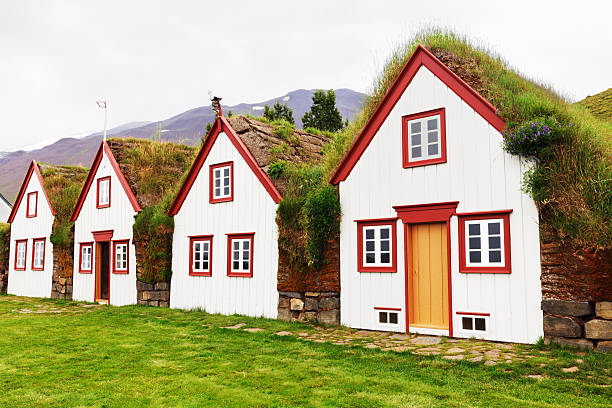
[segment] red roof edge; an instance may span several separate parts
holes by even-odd
[[[334,185],[345,180],[391,111],[406,89],[421,66],[425,66],[437,77],[450,88],[463,100],[478,113],[492,126],[501,133],[505,127],[505,121],[497,115],[497,109],[492,105],[438,59],[422,45],[418,45],[415,51],[406,63],[398,76],[387,92],[336,170],[330,181]]]
[[[97,152],[86,180],[78,199],[70,219],[71,223],[77,220],[87,195],[93,182],[95,176],[103,157],[103,153],[106,153],[109,159],[111,166],[115,172],[135,212],[139,212],[141,208],[137,201],[135,196],[128,184],[106,141],[103,140]]]
[[[53,206],[49,198],[44,185],[44,181],[41,174],[39,167],[36,161],[32,160],[23,181],[15,203],[12,208],[7,222],[12,223],[15,217],[28,185],[31,177],[34,172],[36,174],[47,202],[51,211],[54,216],[56,215],[56,211]]]
[[[274,201],[278,204],[282,198],[281,195],[265,172],[259,167],[255,159],[246,146],[238,136],[225,117],[221,116],[215,120],[215,121],[184,181],[168,211],[168,215],[173,216],[177,214],[186,198],[219,134],[224,132],[250,168]]]

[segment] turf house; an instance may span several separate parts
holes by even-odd
[[[72,233],[68,224],[68,218],[86,173],[85,169],[78,167],[41,164],[32,160],[8,220],[11,225],[10,232],[10,249],[7,292],[13,294],[40,297],[70,298],[72,287],[72,258],[71,254],[72,242]]]
[[[170,208],[169,215],[174,216],[173,262],[172,287],[170,305],[176,308],[202,308],[212,313],[239,314],[276,318],[278,314],[279,255],[278,230],[276,222],[277,208],[287,184],[275,172],[275,168],[280,172],[283,166],[297,165],[320,160],[322,148],[326,141],[325,137],[296,130],[287,123],[266,123],[243,116],[227,118],[219,114],[206,138],[190,171]]]
[[[106,302],[113,305],[124,305],[137,303],[168,306],[169,290],[172,222],[160,209],[167,202],[193,158],[194,149],[188,146],[133,139],[112,139],[101,143],[71,217],[74,227],[73,300]]]

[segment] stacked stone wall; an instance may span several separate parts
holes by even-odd
[[[53,248],[53,266],[52,285],[51,298],[60,299],[72,299],[73,287],[73,275],[74,255],[72,246],[65,248],[54,245]]]

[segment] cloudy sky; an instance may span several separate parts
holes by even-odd
[[[109,127],[140,120],[159,120],[208,103],[208,89],[223,97],[224,104],[262,101],[299,88],[348,88],[366,92],[374,76],[393,47],[423,27],[435,25],[454,29],[493,49],[524,74],[549,83],[570,99],[577,100],[611,87],[612,45],[612,2],[608,1],[456,1],[264,1],[46,1],[21,0],[0,2],[0,152],[61,137],[73,136],[103,128],[103,114],[94,101],[105,98],[109,104]]]

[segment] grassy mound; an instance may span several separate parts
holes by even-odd
[[[324,172],[329,176],[333,173],[418,45],[423,45],[480,94],[499,109],[499,115],[508,123],[504,137],[511,153],[516,154],[532,164],[524,179],[524,189],[531,194],[539,207],[542,224],[551,228],[562,236],[582,245],[595,245],[607,247],[612,246],[612,123],[599,119],[583,106],[569,103],[549,87],[518,74],[496,54],[471,44],[464,38],[450,32],[424,31],[397,48],[386,62],[384,70],[374,79],[373,85],[360,114],[348,127],[334,137],[325,155]],[[532,122],[547,123],[555,127],[553,132],[531,144],[529,130]],[[517,143],[517,134],[522,135]]]
[[[141,139],[127,138],[129,139],[110,139],[108,143],[125,177],[137,198],[142,210],[136,217],[133,228],[134,238],[137,244],[137,254],[142,249],[142,258],[138,260],[142,268],[137,278],[145,283],[169,282],[171,274],[173,219],[167,215],[169,207],[197,154],[198,149],[187,145]]]
[[[10,224],[4,223],[0,223],[0,271],[4,268],[8,268],[9,262],[8,262],[10,250]]]
[[[612,88],[611,88],[598,94],[593,96],[588,96],[583,100],[576,103],[579,105],[584,107],[590,111],[594,116],[600,119],[608,121],[612,121]]]

